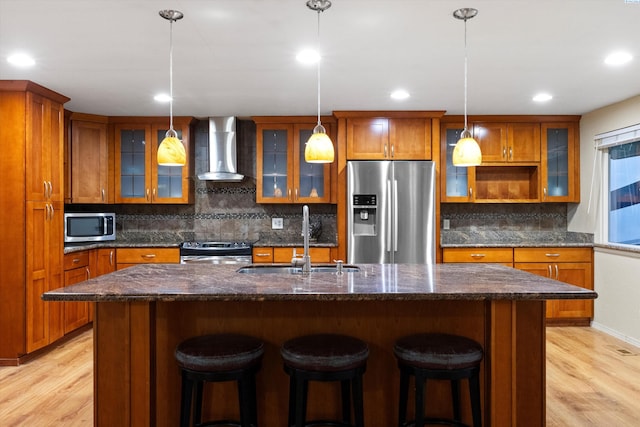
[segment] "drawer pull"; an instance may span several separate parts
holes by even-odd
[[[484,258],[486,255],[482,253],[474,253],[470,255],[472,258]]]
[[[268,257],[272,254],[264,253],[255,253],[257,254],[253,254],[257,257]]]
[[[558,253],[546,253],[545,256],[555,258],[559,257],[561,255]]]
[[[78,258],[74,258],[72,261],[72,263],[76,264],[80,262],[80,259]]]
[[[154,254],[146,254],[142,255],[143,258],[148,259],[152,259],[156,257],[156,255]]]

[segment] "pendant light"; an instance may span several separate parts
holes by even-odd
[[[473,8],[462,8],[453,12],[453,16],[457,19],[463,20],[465,25],[464,42],[465,51],[464,70],[464,128],[459,139],[454,148],[453,152],[452,161],[454,166],[462,167],[477,166],[482,163],[482,156],[480,148],[476,140],[472,136],[468,129],[467,116],[467,35],[466,22],[477,15],[478,10]]]
[[[158,148],[157,155],[157,161],[159,166],[184,166],[186,163],[186,156],[185,147],[179,139],[177,133],[173,127],[173,36],[173,23],[178,20],[183,18],[183,13],[175,10],[161,10],[159,13],[161,17],[170,21],[170,45],[169,56],[170,98],[169,102],[170,106],[170,127]]]
[[[313,133],[305,145],[305,161],[309,163],[332,163],[334,160],[334,147],[332,142],[321,123],[320,114],[320,58],[318,58],[317,67],[317,107],[318,111],[317,120],[317,124],[313,130]],[[317,12],[317,16],[318,22],[317,26],[318,30],[318,55],[320,51],[320,13],[323,12],[331,6],[331,1],[327,0],[308,0],[306,4],[308,8]]]

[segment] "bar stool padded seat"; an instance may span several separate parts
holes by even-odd
[[[421,333],[403,337],[397,340],[393,349],[401,372],[400,381],[399,426],[409,426],[422,427],[428,424],[443,424],[463,426],[460,413],[459,383],[460,379],[468,379],[473,423],[474,427],[481,427],[481,403],[479,379],[480,364],[483,357],[483,349],[480,344],[469,338],[456,335],[437,333]],[[451,384],[451,392],[453,407],[453,419],[426,417],[424,404],[427,379],[449,380]],[[406,418],[408,398],[409,380],[410,375],[415,377],[415,420],[407,422]]]
[[[217,425],[251,427],[257,426],[256,377],[264,351],[264,343],[260,340],[250,336],[228,333],[230,334],[212,334],[193,337],[180,342],[175,351],[175,357],[181,369],[182,381],[180,427],[192,426],[210,426]],[[223,382],[226,381],[236,381],[238,385],[238,397],[240,413],[240,420],[214,420],[202,422],[201,418],[202,412],[203,388],[204,382]],[[195,392],[195,401],[191,403]]]
[[[289,409],[288,426],[300,427],[309,426],[349,426],[364,427],[363,397],[362,378],[366,368],[366,362],[369,354],[368,345],[363,341],[350,336],[335,334],[315,334],[294,338],[285,342],[280,349],[284,362],[284,370],[290,376]],[[339,381],[341,385],[342,409],[342,420],[320,420],[306,421],[306,415],[308,381]],[[353,403],[354,424],[351,424],[351,409]]]

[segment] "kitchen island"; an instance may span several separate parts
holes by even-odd
[[[264,339],[266,351],[257,381],[259,420],[261,427],[286,426],[288,395],[288,378],[283,369],[278,347],[287,339],[307,333],[332,332],[352,335],[369,342],[370,354],[364,379],[365,424],[369,426],[389,427],[397,424],[399,375],[392,349],[395,338],[415,332],[442,332],[464,335],[481,343],[486,353],[481,367],[482,413],[485,426],[525,425],[542,427],[545,422],[545,299],[593,299],[598,295],[591,291],[500,265],[450,264],[420,265],[359,265],[361,271],[339,275],[333,273],[289,274],[239,274],[236,266],[197,264],[155,264],[136,266],[43,294],[47,301],[95,301],[94,342],[95,426],[176,426],[179,416],[180,378],[173,351],[180,341],[195,335],[220,332],[246,333]],[[308,415],[334,415],[339,412],[338,393],[333,384],[313,384],[310,388]],[[205,396],[207,410],[215,406],[215,415],[235,416],[237,405],[235,386],[231,383],[214,386],[215,399],[207,390]],[[450,393],[448,384],[433,383],[428,389],[429,414],[449,415]],[[463,393],[463,418],[469,423],[470,415],[467,393]]]

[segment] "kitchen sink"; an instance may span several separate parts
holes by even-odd
[[[238,273],[249,274],[302,274],[302,267],[295,267],[283,265],[250,265],[248,266],[242,267],[237,270]],[[330,264],[332,265],[312,265],[310,271],[312,273],[337,273],[337,265]],[[349,265],[342,265],[342,273],[352,273],[360,271],[360,267]]]

